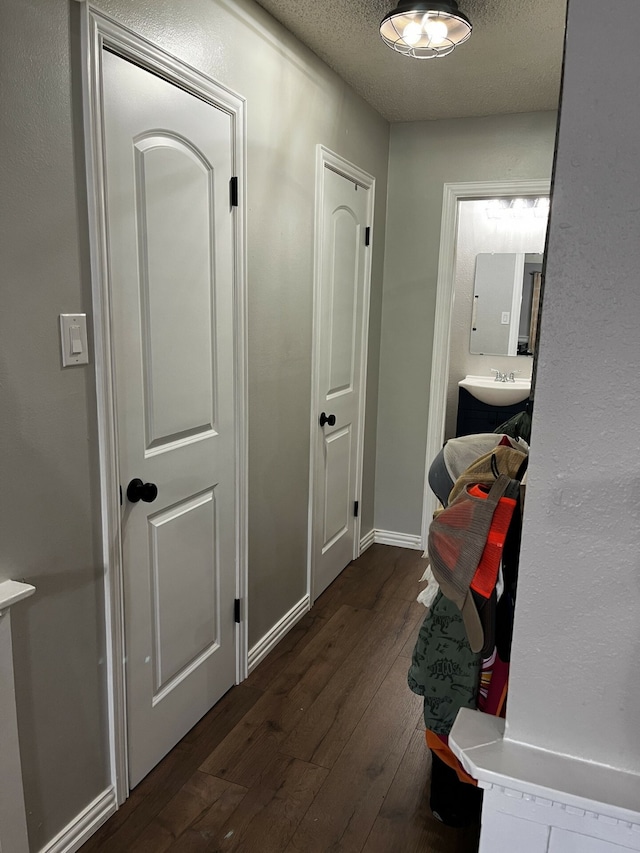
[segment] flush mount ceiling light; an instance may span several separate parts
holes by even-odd
[[[458,8],[457,2],[450,0],[446,2],[406,2],[400,1],[396,9],[385,16],[380,25],[380,31],[383,41],[391,48],[404,55],[419,59],[436,58],[446,56],[470,37],[472,29],[470,21]]]

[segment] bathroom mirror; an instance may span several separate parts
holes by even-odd
[[[470,338],[470,353],[485,355],[533,355],[537,329],[543,254],[513,253],[481,253],[476,256],[476,262]]]

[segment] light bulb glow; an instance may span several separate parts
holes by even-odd
[[[534,207],[534,215],[539,218],[545,218],[548,216],[550,208],[550,201],[548,197],[541,197],[536,200]]]
[[[447,56],[459,45],[467,41],[471,35],[472,25],[468,18],[458,10],[456,3],[439,0],[433,4],[436,8],[430,8],[429,3],[423,0],[416,4],[417,8],[412,8],[408,0],[399,0],[399,6],[387,14],[380,24],[380,34],[385,44],[393,50],[406,56],[418,59],[427,59]]]
[[[529,219],[533,216],[534,210],[534,199],[515,198],[511,204],[511,214],[514,219]]]
[[[424,31],[431,43],[436,45],[444,43],[448,38],[448,27],[442,20],[434,20],[427,17],[423,23],[423,27]]]
[[[504,200],[495,198],[488,201],[486,208],[487,216],[492,219],[503,219],[505,211]]]
[[[414,21],[408,24],[403,30],[402,37],[405,43],[409,45],[414,45],[418,43],[422,36],[422,29],[420,25]]]

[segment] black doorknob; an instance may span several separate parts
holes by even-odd
[[[155,483],[144,483],[140,478],[133,478],[127,486],[127,498],[130,502],[134,503],[141,500],[148,503],[152,502],[157,498],[158,489]]]
[[[336,422],[336,417],[333,413],[327,416],[325,412],[322,412],[319,420],[320,426],[324,426],[326,423],[330,426],[334,426]]]

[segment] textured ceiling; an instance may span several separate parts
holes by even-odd
[[[560,82],[566,0],[459,0],[459,7],[473,22],[472,38],[447,57],[433,60],[416,60],[397,54],[384,45],[379,34],[379,22],[397,3],[383,0],[257,0],[262,6],[329,65],[389,121],[410,121],[557,109]]]

